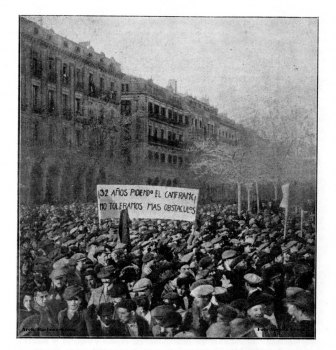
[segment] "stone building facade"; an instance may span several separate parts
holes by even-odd
[[[24,18],[20,18],[20,99],[19,180],[20,202],[25,204],[50,203],[63,203],[96,201],[96,184],[144,184],[165,186],[190,187],[199,186],[188,172],[188,158],[186,150],[195,137],[214,138],[232,144],[238,144],[241,135],[239,126],[225,116],[218,114],[218,110],[205,101],[177,93],[177,84],[172,80],[167,88],[160,87],[152,81],[123,74],[119,63],[112,58],[107,58],[104,53],[97,53],[86,43],[76,43]],[[217,189],[207,188],[208,193],[218,193]]]
[[[121,70],[120,65],[113,58],[109,59],[102,53],[98,54],[84,44],[78,44],[21,17],[20,22],[20,141],[20,159],[19,186],[21,203],[64,202],[96,200],[95,187],[97,183],[111,182],[118,178],[118,167],[114,166],[118,157],[118,149],[120,134],[118,130],[118,120],[120,113]]]

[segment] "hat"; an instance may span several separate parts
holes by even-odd
[[[283,301],[290,304],[294,305],[301,310],[310,314],[313,313],[314,309],[314,298],[312,294],[306,291],[302,291],[297,293],[291,297],[287,298],[286,297]]]
[[[109,294],[110,297],[115,298],[122,297],[122,296],[127,294],[127,288],[125,284],[114,284],[108,294]]]
[[[66,270],[64,269],[56,269],[52,271],[49,277],[51,278],[49,279],[57,279],[61,277],[65,277],[67,274]]]
[[[169,292],[165,294],[162,297],[163,301],[164,299],[173,300],[171,301],[176,300],[180,299],[179,298],[179,295],[177,293],[173,292]]]
[[[70,266],[76,266],[77,265],[77,261],[74,259],[69,259],[68,264]]]
[[[217,295],[224,294],[226,293],[227,289],[223,287],[218,286],[214,288],[214,290],[213,295]]]
[[[164,315],[162,319],[161,326],[165,328],[176,327],[180,326],[182,323],[182,318],[181,314],[175,311],[169,311]]]
[[[249,284],[254,285],[261,283],[263,279],[259,276],[255,274],[251,273],[247,273],[249,274],[244,275],[244,278]]]
[[[297,293],[305,291],[304,290],[304,289],[297,287],[288,287],[286,290],[286,298],[290,298],[295,297],[293,296],[297,294]]]
[[[211,325],[206,332],[206,337],[209,338],[226,338],[230,332],[230,327],[225,324],[226,323],[220,322],[216,322]]]
[[[254,328],[254,326],[252,322],[247,318],[236,318],[230,322],[230,329],[231,327],[230,336],[233,338],[241,338],[249,334]]]
[[[237,316],[237,312],[233,307],[226,305],[220,305],[222,306],[218,307],[217,312],[219,314],[226,320],[230,321],[236,318]]]
[[[115,245],[115,249],[125,249],[126,248],[126,244],[124,243],[118,242],[116,246]]]
[[[272,247],[270,251],[270,255],[274,258],[280,255],[282,255],[282,250],[280,246],[276,245]]]
[[[194,254],[195,253],[191,252],[185,255],[181,258],[181,262],[189,263],[191,261]]]
[[[274,301],[274,298],[268,294],[264,293],[253,293],[251,297],[247,299],[248,305],[248,309],[249,309],[257,305],[268,305]]]
[[[152,288],[152,282],[147,278],[142,278],[134,284],[133,289],[134,292],[139,292],[144,291],[148,289]]]
[[[198,298],[210,295],[214,292],[214,288],[212,285],[206,284],[208,285],[201,285],[193,289],[190,293],[193,297],[197,297]]]
[[[142,262],[145,263],[145,264],[149,262],[155,258],[154,254],[150,253],[148,253],[144,255],[142,259]]]
[[[238,253],[234,250],[227,250],[223,252],[222,257],[223,260],[229,259],[235,257],[237,254]]]
[[[73,286],[68,286],[65,290],[63,296],[65,300],[70,300],[74,297],[85,290],[84,289],[82,286],[76,285],[71,285]]]
[[[103,247],[98,247],[95,251],[94,255],[93,255],[96,259],[97,255],[98,255],[105,252],[105,248]]]
[[[174,309],[172,305],[160,305],[156,307],[151,311],[152,318],[153,317],[159,318],[159,319],[164,317],[168,312],[173,311],[174,311]]]
[[[205,269],[211,265],[213,264],[213,259],[211,257],[207,256],[203,258],[202,258],[199,263],[199,267],[203,269]]]
[[[246,238],[244,242],[243,241],[242,245],[253,245],[254,243],[254,239],[251,237],[247,237],[249,238]]]
[[[77,261],[77,262],[81,260],[85,260],[86,259],[86,255],[82,253],[78,253],[74,254],[71,258],[72,259]]]
[[[101,279],[109,278],[113,276],[115,272],[115,270],[113,266],[105,266],[104,268],[103,266],[97,275],[98,278]]]

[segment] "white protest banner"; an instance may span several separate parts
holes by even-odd
[[[166,219],[186,221],[195,221],[199,193],[199,189],[194,189],[170,187],[135,185],[97,185],[98,210],[99,220],[111,218],[119,218],[121,210],[127,209],[131,219],[145,218],[156,219]]]

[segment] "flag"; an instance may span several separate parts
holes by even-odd
[[[131,221],[129,217],[128,210],[126,209],[122,209],[120,213],[119,228],[119,234],[118,241],[122,243],[124,243],[128,246],[130,246],[130,242],[129,227],[131,223]]]
[[[283,196],[282,200],[280,204],[280,207],[288,209],[289,205],[289,183],[282,185],[282,190]]]

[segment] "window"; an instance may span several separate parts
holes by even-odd
[[[100,90],[103,91],[104,89],[104,79],[102,76],[100,79]]]
[[[195,119],[195,126],[197,129],[198,125],[198,121],[199,120]]]
[[[199,123],[199,127],[202,128],[202,121],[200,119]]]
[[[174,112],[173,114],[173,118],[176,122],[178,119],[178,117],[177,112]]]
[[[168,117],[171,118],[172,118],[173,115],[172,110],[168,109]]]
[[[161,129],[161,139],[164,139],[164,131],[165,130]]]
[[[114,91],[114,82],[110,82],[110,90],[113,91]]]
[[[160,155],[160,161],[161,163],[165,163],[165,155],[166,154],[162,153]]]
[[[171,179],[168,179],[167,181],[167,185],[169,188],[172,184],[172,183]]]
[[[39,123],[36,121],[33,125],[33,138],[32,136],[33,142],[34,142],[38,141],[39,127]]]
[[[49,130],[48,139],[49,143],[53,143],[53,137],[54,139],[53,134],[53,127],[51,123],[49,126]]]
[[[151,161],[153,158],[153,152],[152,151],[148,151],[148,159]]]
[[[179,135],[179,142],[182,142],[182,135]]]
[[[151,136],[152,134],[152,126],[149,126],[148,129],[148,136]]]
[[[68,71],[67,73],[68,69],[67,64],[63,64],[63,76],[67,76],[67,75]]]
[[[33,85],[32,98],[33,104],[33,108],[37,108],[38,107],[38,103],[39,87],[35,85]]]
[[[173,156],[173,164],[176,165],[177,163],[177,156]]]
[[[128,100],[124,101],[121,101],[121,114],[125,116],[127,116],[131,115],[131,101],[127,101]]]
[[[32,72],[33,76],[38,77],[40,78],[41,76],[42,69],[41,62],[38,58],[38,54],[36,51],[32,51],[31,64]]]
[[[81,103],[81,99],[80,98],[76,98],[76,113],[80,113]]]
[[[189,125],[189,120],[188,116],[185,116],[185,124],[188,125]]]
[[[159,111],[160,109],[159,105],[156,105],[155,103],[154,108],[154,114],[159,115]]]
[[[54,70],[55,65],[54,61],[55,62],[53,58],[51,57],[49,57],[48,62],[48,68],[49,72],[53,72]]]
[[[129,84],[122,84],[121,87],[122,92],[128,92],[129,90]]]
[[[154,103],[150,102],[148,104],[148,110],[151,115],[153,112],[153,104]]]
[[[176,140],[176,133],[173,133],[172,135],[172,139],[175,140]]]
[[[93,73],[89,73],[89,84],[93,84]]]
[[[166,109],[163,107],[161,107],[161,114],[162,116],[166,116]]]
[[[69,81],[68,66],[67,64],[63,64],[62,75],[63,82],[64,84],[68,84]]]
[[[63,109],[67,109],[68,107],[68,95],[66,94],[62,94],[62,103]]]
[[[55,97],[55,92],[53,90],[49,90],[48,93],[48,108],[49,112],[50,112],[54,111],[55,107],[55,100],[54,95]]]
[[[168,155],[168,163],[170,163],[171,165],[172,161],[172,155]]]
[[[76,82],[79,83],[81,82],[81,71],[82,70],[78,69],[76,71]]]
[[[154,159],[156,163],[157,162],[159,161],[159,154],[157,151],[154,155]]]
[[[168,131],[168,140],[169,142],[172,138],[172,132],[170,131]]]
[[[180,168],[183,164],[183,159],[184,158],[180,157],[179,157],[178,161],[179,159],[178,164]]]
[[[158,134],[158,130],[156,127],[154,130],[154,136],[157,140]]]
[[[76,130],[76,137],[77,145],[80,146],[82,145],[82,134],[81,130]]]
[[[181,123],[182,125],[183,121],[183,117],[180,113],[179,118],[179,123]]]

